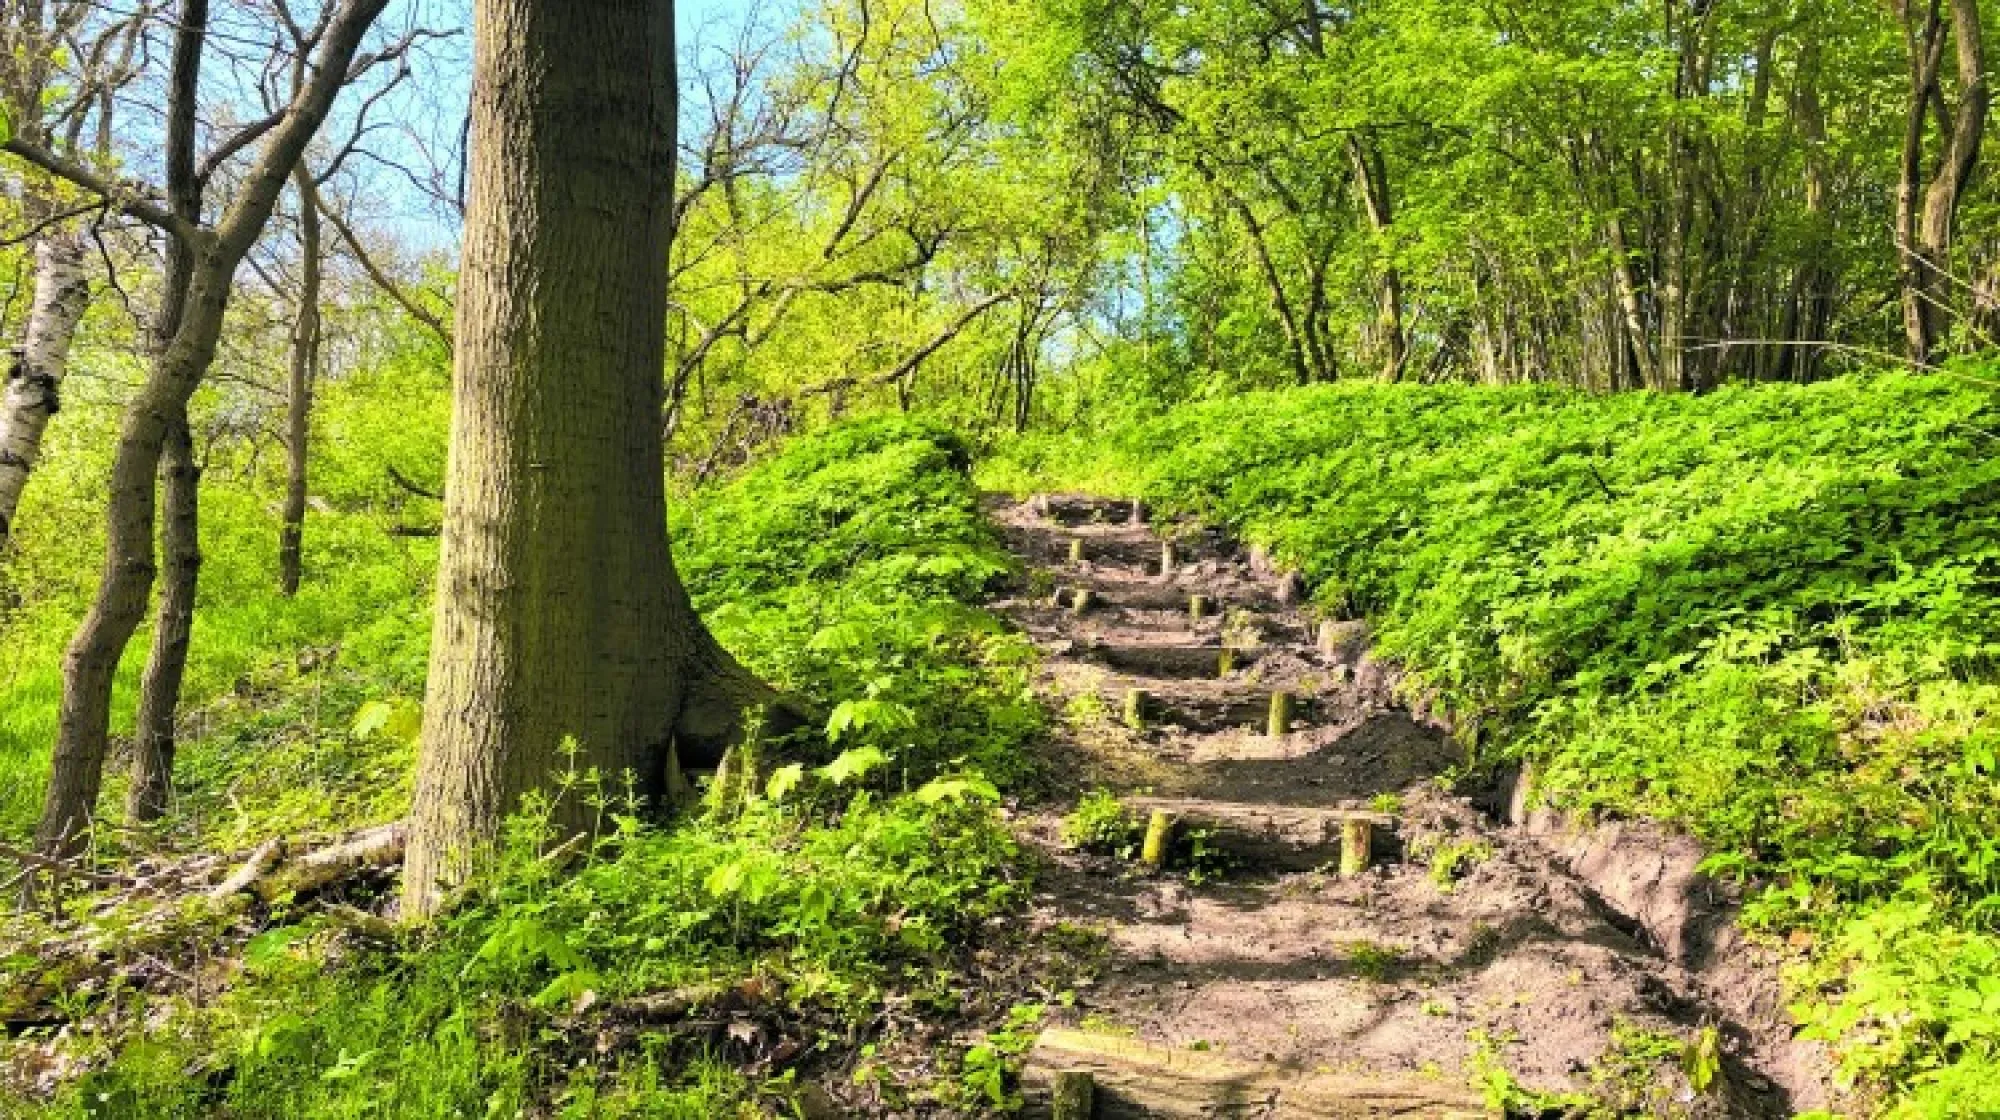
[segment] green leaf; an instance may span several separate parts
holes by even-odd
[[[936,804],[940,802],[967,798],[992,803],[1000,801],[1000,793],[993,783],[977,775],[935,779],[917,790],[914,796],[923,804]]]
[[[357,710],[350,726],[350,733],[354,738],[365,739],[373,736],[385,729],[394,713],[392,706],[387,702],[376,700],[365,703]]]
[[[780,768],[773,772],[766,784],[765,794],[768,799],[774,802],[782,801],[787,795],[796,789],[803,779],[804,769],[803,765],[794,763]]]
[[[818,772],[820,776],[837,785],[843,785],[861,778],[887,764],[891,760],[882,750],[872,745],[846,750]]]

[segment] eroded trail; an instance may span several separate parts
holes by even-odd
[[[1319,624],[1297,605],[1294,583],[1218,537],[1135,522],[1130,503],[1061,497],[994,504],[993,515],[1033,575],[1001,608],[1032,636],[1045,655],[1043,689],[1060,718],[1058,769],[1075,782],[1067,804],[1023,822],[1023,832],[1050,855],[1036,916],[1101,932],[1109,951],[1058,1025],[1087,1028],[1118,1052],[1102,1059],[1063,1051],[1075,1038],[1052,1032],[1029,1066],[1032,1087],[1054,1069],[1098,1067],[1099,1115],[1273,1116],[1479,1114],[1478,1083],[1591,1094],[1615,1108],[1668,1115],[1788,1116],[1793,1105],[1773,1068],[1782,1028],[1733,1021],[1699,978],[1665,959],[1533,841],[1498,824],[1433,780],[1461,758],[1453,740],[1397,703],[1393,670],[1370,659],[1360,623]],[[1176,826],[1168,869],[1156,873],[1134,858],[1082,853],[1062,840],[1062,815],[1089,788],[1107,788],[1141,816],[1167,811]],[[1372,826],[1368,869],[1342,874],[1342,835],[1355,859],[1355,821]],[[1290,720],[1272,726],[1272,695],[1291,694]]]

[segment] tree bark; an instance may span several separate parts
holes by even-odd
[[[608,0],[582,8],[552,0],[477,0],[467,227],[461,267],[450,468],[425,716],[405,877],[405,914],[432,914],[444,892],[480,866],[507,815],[567,767],[595,768],[613,782],[631,774],[642,796],[661,796],[677,744],[712,749],[738,721],[743,704],[774,699],[721,649],[696,616],[673,568],[666,527],[661,407],[677,100],[671,0]],[[578,797],[563,796],[551,808],[559,839],[591,830],[597,814]]]
[[[71,230],[45,234],[35,244],[34,295],[20,350],[8,373],[4,395],[0,395],[0,550],[7,545],[22,493],[31,474],[48,421],[58,411],[60,385],[66,373],[72,341],[88,304],[88,285],[83,238]]]
[[[165,576],[156,610],[152,644],[141,682],[132,767],[126,802],[126,819],[136,825],[163,817],[172,800],[172,772],[176,749],[176,714],[190,646],[195,596],[201,559],[198,529],[199,471],[185,414],[172,422],[162,448],[161,471],[165,505],[161,544],[165,565]]]
[[[282,510],[279,556],[280,592],[289,598],[297,593],[302,579],[302,540],[308,493],[308,456],[313,393],[318,376],[321,336],[320,291],[322,266],[318,192],[310,170],[302,160],[292,176],[298,193],[301,242],[301,279],[291,345],[287,390],[287,481]]]

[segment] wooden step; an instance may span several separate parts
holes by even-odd
[[[1052,1087],[1058,1074],[1089,1075],[1093,1105],[1088,1115],[1099,1120],[1166,1118],[1250,1120],[1324,1118],[1436,1118],[1440,1120],[1472,1120],[1488,1116],[1481,1096],[1454,1079],[1402,1073],[1335,1072],[1244,1060],[1218,1052],[1177,1048],[1115,1035],[1054,1028],[1043,1031],[1027,1058],[1022,1075],[1026,1117],[1053,1118]]]
[[[1206,843],[1253,866],[1281,870],[1307,870],[1337,865],[1344,874],[1356,874],[1377,860],[1396,855],[1396,842],[1389,832],[1398,823],[1393,815],[1360,808],[1332,808],[1228,802],[1198,799],[1133,797],[1124,799],[1126,808],[1144,818],[1163,813],[1182,829],[1197,828],[1211,830]]]
[[[1141,714],[1144,725],[1150,727],[1172,727],[1203,734],[1244,728],[1262,733],[1268,729],[1271,705],[1270,690],[1254,691],[1232,691],[1211,696],[1150,696]],[[1314,695],[1294,696],[1292,712],[1293,728],[1320,722],[1322,700]],[[1121,705],[1125,702],[1125,691],[1116,691],[1105,695],[1106,702]]]
[[[1076,525],[1096,523],[1122,524],[1133,523],[1134,503],[1131,499],[1112,499],[1073,495],[1035,495],[1029,502],[1030,508],[1044,519],[1063,525]]]
[[[1227,649],[1219,645],[1097,644],[1079,648],[1080,654],[1120,672],[1132,675],[1166,679],[1215,679],[1221,677],[1225,652],[1232,671],[1239,671],[1254,663],[1258,656],[1257,651],[1248,649]]]
[[[1126,580],[1106,578],[1101,573],[1090,573],[1088,580],[1104,605],[1136,610],[1187,611],[1192,595],[1207,595],[1210,615],[1224,615],[1233,610],[1268,611],[1278,606],[1275,596],[1261,592],[1254,593],[1231,590],[1213,590],[1196,582],[1179,583],[1160,580],[1156,577]],[[1056,579],[1076,582],[1075,576],[1059,573]]]

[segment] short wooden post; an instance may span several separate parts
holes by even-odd
[[[1208,616],[1211,612],[1211,603],[1207,596],[1198,594],[1191,596],[1189,612],[1192,619],[1198,621]]]
[[[1319,624],[1317,634],[1317,646],[1321,654],[1331,657],[1339,653],[1341,627],[1334,620],[1322,620]]]
[[[1281,739],[1289,732],[1293,711],[1293,695],[1288,691],[1279,690],[1272,693],[1270,703],[1268,734],[1272,739]]]
[[[1162,543],[1161,562],[1161,576],[1170,578],[1178,568],[1175,548],[1172,541],[1166,541]]]
[[[1149,698],[1145,689],[1133,688],[1128,691],[1125,698],[1124,719],[1126,726],[1135,731],[1144,730],[1146,721],[1146,710]]]
[[[1234,671],[1235,661],[1233,648],[1225,646],[1220,649],[1218,656],[1218,677],[1227,677]]]
[[[1071,596],[1071,608],[1074,613],[1080,615],[1088,611],[1095,603],[1095,597],[1093,591],[1087,588],[1079,588],[1072,591]]]
[[[1089,1070],[1056,1072],[1052,1080],[1052,1120],[1091,1120],[1094,1109],[1094,1076]]]
[[[1134,525],[1143,525],[1146,521],[1146,509],[1142,500],[1134,499],[1131,504],[1128,522]]]
[[[1368,818],[1356,816],[1343,820],[1340,863],[1340,874],[1344,877],[1351,877],[1366,871],[1370,865],[1372,838],[1372,823]]]
[[[1069,562],[1073,565],[1081,565],[1084,561],[1084,543],[1079,537],[1071,540],[1069,548]]]
[[[1261,574],[1269,568],[1269,551],[1263,544],[1253,544],[1249,551],[1249,565],[1254,573]]]
[[[1154,810],[1150,816],[1141,851],[1141,862],[1155,870],[1163,869],[1166,861],[1174,820],[1171,814],[1163,810]]]

